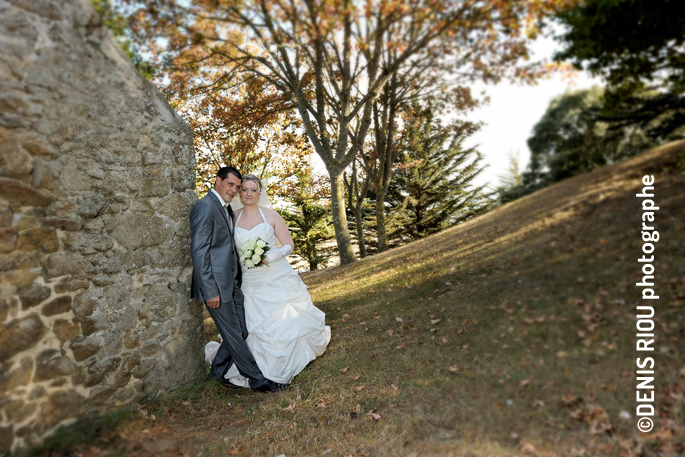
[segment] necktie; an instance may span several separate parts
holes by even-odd
[[[231,223],[233,223],[234,219],[234,213],[230,204],[227,204],[226,207],[228,214],[230,218]]]

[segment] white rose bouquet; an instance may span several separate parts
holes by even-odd
[[[260,267],[264,265],[263,262],[266,256],[267,251],[270,249],[267,243],[258,237],[248,240],[240,250],[240,260],[248,269]]]

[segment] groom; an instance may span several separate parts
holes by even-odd
[[[244,298],[240,288],[240,268],[233,236],[234,225],[233,212],[229,204],[240,190],[242,176],[238,170],[232,167],[222,167],[217,173],[214,188],[195,204],[189,216],[191,229],[191,252],[193,267],[193,276],[190,296],[204,302],[223,339],[211,367],[209,378],[225,384],[224,374],[234,363],[241,375],[250,379],[250,386],[253,390],[267,393],[280,390],[284,387],[265,379],[245,341],[248,335],[245,319]]]

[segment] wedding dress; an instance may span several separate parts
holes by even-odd
[[[242,276],[242,284],[241,289],[245,298],[245,316],[249,335],[246,341],[259,367],[266,378],[272,381],[288,385],[295,376],[301,372],[308,363],[324,353],[331,337],[330,327],[325,325],[325,314],[313,305],[307,287],[285,258],[281,258],[266,266],[248,269],[241,262]],[[274,228],[267,222],[260,207],[259,211],[263,222],[248,230],[237,226],[241,213],[236,221],[235,234],[235,243],[239,251],[247,241],[258,237],[265,241],[272,250],[277,248]],[[233,364],[226,373],[224,377],[233,384],[242,387],[249,387],[249,380],[241,375]],[[209,342],[205,349],[206,363],[211,363],[220,345],[216,342]]]

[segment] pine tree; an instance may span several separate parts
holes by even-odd
[[[455,122],[447,126],[442,125],[429,107],[408,121],[408,126],[402,153],[399,176],[391,190],[392,197],[389,201],[392,207],[388,223],[393,237],[421,238],[484,212],[490,208],[493,201],[485,190],[486,185],[474,186],[473,181],[484,169],[481,163],[484,156],[473,148],[463,148],[463,142],[474,130],[473,126],[467,123]]]

